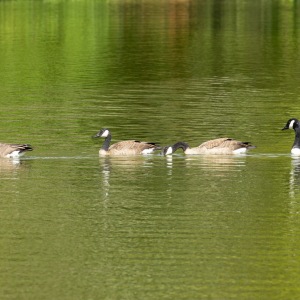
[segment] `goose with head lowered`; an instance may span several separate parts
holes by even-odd
[[[18,158],[22,156],[26,151],[31,151],[34,149],[28,144],[16,144],[0,143],[0,157],[5,158]]]
[[[295,134],[295,137],[293,145],[291,150],[291,154],[300,156],[300,124],[299,120],[295,118],[292,118],[288,120],[286,124],[282,129],[283,130],[291,129],[294,130]]]
[[[248,142],[242,142],[234,139],[228,138],[219,138],[211,140],[205,142],[196,147],[190,147],[187,143],[183,142],[178,142],[170,146],[164,147],[163,152],[164,155],[168,155],[173,153],[179,148],[183,149],[184,153],[193,155],[202,154],[218,155],[229,154],[241,154],[252,148],[257,148]]]
[[[153,153],[156,150],[161,150],[161,148],[155,143],[144,142],[133,140],[127,140],[118,142],[110,146],[110,141],[111,143],[112,136],[108,128],[103,128],[94,136],[96,138],[100,137],[105,138],[104,142],[102,146],[99,151],[99,156],[106,155],[116,155],[122,156],[120,155],[126,156],[130,155],[149,154]]]

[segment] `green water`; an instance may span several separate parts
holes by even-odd
[[[0,299],[298,299],[300,295],[300,218],[300,160],[290,157],[294,133],[280,130],[291,116],[300,118],[299,96],[300,92],[300,1],[130,1],[26,1],[0,1],[0,142],[29,143],[35,148],[18,162],[1,159],[0,164]],[[181,140],[195,146],[208,139],[226,136],[252,142],[258,147],[245,156],[186,156],[179,150],[172,158],[162,156],[99,158],[97,154],[102,141],[90,138],[102,127],[110,127],[114,142],[126,139],[144,140],[167,145]]]

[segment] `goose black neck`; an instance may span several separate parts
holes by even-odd
[[[184,152],[188,147],[189,149],[189,145],[187,143],[183,142],[178,142],[176,143],[172,146],[173,152],[174,152],[178,149],[180,148],[183,149]]]
[[[109,147],[112,137],[110,133],[109,133],[105,139],[101,148],[103,150],[108,151]]]
[[[297,127],[294,129],[295,133],[295,138],[293,146],[293,148],[300,148],[300,127]]]

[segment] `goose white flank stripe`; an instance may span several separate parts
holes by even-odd
[[[298,148],[292,148],[291,150],[291,154],[299,156],[300,154],[300,149]]]

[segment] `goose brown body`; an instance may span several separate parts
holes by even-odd
[[[105,155],[123,155],[125,156],[132,155],[149,154],[156,150],[162,149],[157,145],[158,144],[152,143],[133,140],[127,140],[118,142],[110,146],[111,137],[111,133],[108,129],[104,128],[99,131],[94,137],[105,137],[105,140],[100,150],[99,149],[99,154],[100,156]]]
[[[13,157],[17,157],[21,156],[27,151],[31,151],[33,150],[31,146],[28,144],[14,144],[0,143],[0,157],[5,158]]]
[[[198,147],[187,149],[186,153],[188,154],[192,154],[193,153],[189,153],[191,149],[191,152],[195,152],[195,154],[230,154],[234,153],[234,151],[242,149],[246,150],[245,151],[251,147],[255,147],[251,145],[247,142],[242,142],[234,139],[228,138],[217,138],[219,139],[215,139],[207,141],[198,146]]]
[[[168,147],[164,150],[164,154],[169,154],[174,153],[177,149],[182,148],[185,154],[190,154],[194,155],[199,154],[232,154],[243,153],[250,149],[256,147],[247,142],[242,142],[234,139],[228,138],[219,138],[211,140],[205,142],[196,147],[191,148],[188,144],[183,142],[179,142],[173,145]]]
[[[126,140],[128,141],[124,141],[118,142],[110,146],[108,150],[100,149],[99,152],[100,155],[134,155],[143,154],[143,151],[149,150],[149,152],[156,150],[157,146],[153,143],[142,142],[133,140]]]

